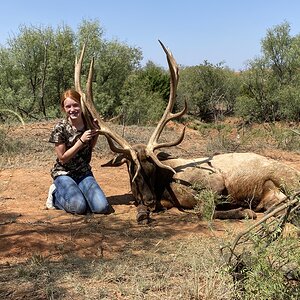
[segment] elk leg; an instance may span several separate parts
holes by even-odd
[[[173,208],[174,206],[174,205],[171,201],[166,199],[162,199],[160,202],[164,209],[165,208],[167,210]]]
[[[271,180],[267,180],[264,184],[263,189],[263,194],[260,202],[256,208],[255,211],[260,211],[267,210],[282,200],[286,197],[279,189]]]
[[[147,207],[148,206],[142,205],[144,204],[139,204],[137,207],[137,212],[136,219],[139,224],[148,224],[150,222],[149,211]]]
[[[162,205],[168,209],[174,207],[180,208],[183,209],[193,209],[197,203],[195,199],[196,192],[192,190],[189,186],[185,186],[179,183],[173,182],[168,186],[167,186],[162,198],[161,203]]]
[[[214,219],[256,219],[257,217],[257,216],[254,211],[253,211],[250,209],[236,208],[238,209],[232,209],[224,211],[215,211],[214,214]]]

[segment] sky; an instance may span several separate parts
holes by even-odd
[[[108,40],[117,40],[130,46],[140,48],[143,54],[143,64],[149,60],[163,67],[167,66],[165,55],[158,42],[158,38],[171,50],[178,64],[184,66],[192,66],[201,64],[206,60],[211,63],[216,64],[222,62],[230,68],[238,71],[244,69],[248,61],[261,55],[261,41],[266,35],[268,30],[287,21],[291,27],[290,35],[300,34],[300,0],[294,0],[147,0],[72,0],[10,0],[1,2],[0,19],[0,44],[5,47],[9,37],[17,36],[21,25],[32,26],[50,26],[54,29],[63,24],[68,25],[76,32],[82,20],[99,21],[101,27],[104,31],[104,38]]]

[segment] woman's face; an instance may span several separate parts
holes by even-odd
[[[66,98],[64,101],[64,107],[63,107],[66,114],[71,120],[75,120],[81,117],[81,112],[82,112],[80,104],[76,101],[70,98]]]

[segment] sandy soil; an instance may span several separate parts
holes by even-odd
[[[39,255],[54,260],[59,260],[63,255],[70,254],[85,257],[114,256],[121,252],[123,248],[136,241],[132,236],[142,235],[150,231],[163,238],[177,239],[184,235],[218,235],[230,232],[231,236],[237,231],[248,225],[250,221],[224,221],[214,220],[212,224],[201,222],[194,214],[180,211],[175,209],[154,216],[155,221],[148,225],[138,225],[135,220],[136,211],[132,201],[127,171],[125,166],[117,168],[104,168],[99,166],[107,160],[102,157],[95,157],[92,162],[94,174],[116,212],[109,215],[74,216],[59,210],[45,210],[45,204],[49,186],[51,182],[49,172],[54,160],[53,156],[53,160],[49,159],[33,164],[22,164],[22,167],[14,166],[2,169],[0,175],[0,266],[17,264],[25,261],[34,255]],[[185,154],[200,147],[201,141],[196,142],[197,138],[196,133],[191,130],[187,132],[185,140],[179,147]],[[274,158],[280,159],[300,169],[300,160],[298,155],[275,151],[268,154]],[[33,131],[38,138],[45,139],[49,132],[49,126],[40,125],[40,131],[34,131],[38,125],[34,125]],[[42,157],[42,153],[38,153],[38,157]],[[24,134],[20,127],[19,133]]]

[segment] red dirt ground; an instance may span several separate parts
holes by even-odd
[[[177,239],[184,235],[209,235],[214,236],[229,233],[232,238],[235,232],[254,221],[224,221],[214,220],[210,227],[207,222],[200,222],[194,214],[179,211],[175,209],[154,216],[155,221],[149,225],[138,225],[135,220],[136,211],[132,201],[127,171],[125,166],[117,168],[103,168],[99,166],[108,160],[101,158],[94,158],[92,163],[95,176],[115,210],[114,214],[106,215],[82,216],[74,216],[59,210],[45,210],[45,203],[49,186],[51,182],[49,172],[54,160],[54,156],[52,161],[47,161],[39,164],[1,169],[0,177],[0,266],[17,264],[25,261],[34,255],[39,255],[54,260],[58,260],[63,256],[69,254],[85,257],[97,257],[101,256],[110,257],[119,254],[124,247],[137,240],[132,239],[132,235],[144,234],[151,231],[163,238]],[[267,155],[286,161],[300,170],[300,164],[299,155],[276,151]],[[184,150],[195,146],[195,133],[190,131],[181,146]]]
[[[0,248],[1,257],[0,264],[13,264],[22,262],[35,254],[54,259],[58,259],[62,256],[71,252],[78,256],[97,256],[101,255],[111,256],[120,251],[129,240],[126,236],[126,231],[143,232],[147,226],[153,230],[169,232],[172,238],[178,238],[182,235],[187,233],[217,234],[218,230],[224,231],[223,225],[227,222],[215,221],[215,232],[211,231],[205,222],[199,222],[196,216],[173,209],[162,214],[158,214],[154,216],[155,221],[148,226],[137,225],[135,219],[136,210],[132,200],[126,167],[112,168],[106,168],[94,167],[94,174],[116,212],[110,215],[74,216],[59,210],[45,210],[45,202],[48,188],[51,182],[49,175],[44,168],[8,169],[1,171],[0,178],[2,188],[0,206],[0,235],[1,239]],[[105,161],[96,159],[93,165],[99,165]]]

